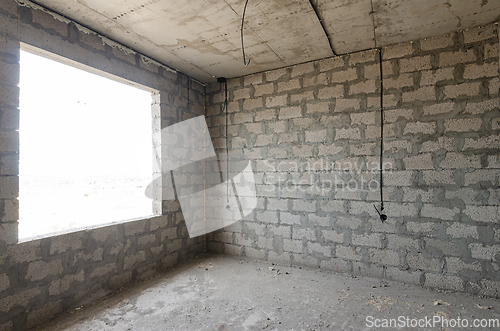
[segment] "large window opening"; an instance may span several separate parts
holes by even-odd
[[[152,177],[152,129],[151,110],[152,90],[128,85],[58,62],[22,49],[21,53],[20,102],[20,199],[19,240],[85,227],[152,216],[152,201],[145,196],[144,192]]]

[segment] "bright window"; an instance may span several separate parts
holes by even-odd
[[[152,179],[152,149],[151,90],[128,85],[25,51],[21,51],[20,104],[20,205],[19,238],[21,239],[113,222],[135,219],[152,215],[152,200],[147,198],[143,192]]]

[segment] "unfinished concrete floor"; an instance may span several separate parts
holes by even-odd
[[[500,304],[498,300],[465,294],[445,293],[397,283],[368,278],[352,277],[319,270],[275,265],[269,262],[229,256],[208,254],[187,262],[162,275],[134,285],[115,294],[100,302],[68,314],[37,330],[54,331],[97,330],[101,331],[144,330],[359,330],[381,329],[374,326],[375,318],[382,319],[410,319],[432,319],[434,315],[442,318],[467,320],[470,324],[475,319],[500,319]],[[471,329],[473,328],[444,327],[439,323],[434,327],[425,326],[414,328],[406,326],[394,329],[444,330]],[[372,316],[373,320],[367,320],[367,316]]]

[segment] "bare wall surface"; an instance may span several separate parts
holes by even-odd
[[[162,201],[161,194],[156,194],[151,206],[158,216],[83,230],[17,243],[18,200],[19,120],[19,54],[20,42],[37,47],[85,66],[120,81],[129,80],[133,83],[155,91],[152,97],[152,115],[154,155],[161,160],[161,129],[169,125],[204,113],[203,87],[185,76],[164,68],[129,50],[70,22],[63,22],[44,12],[17,5],[15,1],[1,0],[0,6],[0,330],[23,330],[48,320],[60,313],[98,299],[130,283],[153,275],[204,249],[203,237],[189,239],[178,201]],[[161,165],[153,170],[161,174]]]
[[[380,135],[378,63],[375,50],[312,62],[229,81],[229,147],[251,159],[258,184],[259,205],[251,217],[209,237],[211,250],[290,264],[306,265],[359,275],[371,276],[434,287],[498,296],[500,292],[498,257],[500,250],[500,229],[498,225],[499,129],[498,26],[492,25],[383,48],[385,106],[384,153],[386,166],[384,192],[388,219],[384,224],[377,218],[372,204],[378,202],[376,163],[379,159]],[[35,46],[101,71],[156,90],[152,106],[154,151],[162,159],[160,130],[166,126],[205,113],[203,88],[182,75],[71,22],[54,18],[45,12],[19,6],[12,0],[2,0],[0,4],[0,272],[0,330],[23,329],[51,318],[56,314],[94,300],[129,283],[153,274],[203,249],[202,238],[188,239],[178,202],[163,201],[157,193],[153,209],[161,216],[40,239],[17,244],[19,125],[19,47],[21,42]],[[215,147],[224,148],[223,93],[217,83],[209,87],[208,121]],[[161,174],[160,166],[153,171]]]
[[[382,48],[384,81],[383,193],[388,220],[382,223],[373,205],[380,207],[379,187],[380,127],[380,89],[378,51],[371,50],[228,80],[228,147],[252,160],[260,203],[252,216],[210,236],[209,250],[287,264],[302,265],[359,275],[389,279],[438,288],[500,297],[500,225],[499,221],[500,123],[498,25],[490,25]],[[214,84],[207,87],[209,121],[214,144],[222,151],[225,147],[224,95],[222,86]]]

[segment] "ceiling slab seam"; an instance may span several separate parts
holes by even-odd
[[[180,71],[175,69],[133,49],[102,34],[68,17],[35,2],[30,0],[15,0],[18,5],[20,6],[42,11],[50,15],[55,19],[66,24],[73,23],[78,30],[86,34],[94,34],[99,37],[104,45],[108,45],[111,47],[119,49],[128,55],[133,54],[139,54],[141,61],[147,65],[154,64],[165,69],[166,70],[173,73],[178,73],[187,77],[191,80],[205,87],[207,84],[189,76]]]
[[[449,2],[451,1],[447,1],[445,4],[448,8],[448,9],[452,15],[453,15],[458,19],[458,23],[457,27],[461,27],[462,25],[462,18],[452,9],[453,5]]]
[[[321,16],[318,10],[317,6],[314,2],[314,0],[309,0],[309,2],[321,26],[327,39],[331,50],[334,56],[338,56],[334,49],[331,38],[328,34],[328,33],[324,24],[323,18]]]
[[[259,39],[264,44],[270,49],[281,62],[286,63],[269,44],[253,29],[251,25],[247,22],[246,25]],[[243,23],[243,16],[242,18],[243,12],[242,15],[239,15],[238,12],[225,0],[224,1],[226,4],[235,14]],[[242,31],[243,33],[245,32],[243,31]]]

